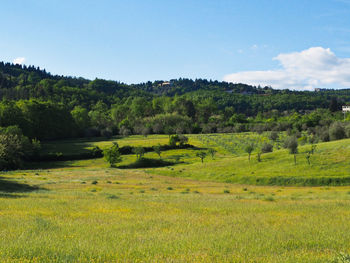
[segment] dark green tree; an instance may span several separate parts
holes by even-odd
[[[104,150],[103,153],[105,160],[109,163],[111,167],[115,167],[116,163],[118,163],[122,161],[121,155],[118,144],[117,143],[113,143],[113,144],[111,147]]]

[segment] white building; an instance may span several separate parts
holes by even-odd
[[[350,112],[350,106],[342,106],[342,110],[345,114],[345,112]]]

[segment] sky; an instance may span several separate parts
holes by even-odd
[[[115,80],[127,83],[137,83],[156,80],[167,80],[175,78],[203,78],[215,80],[265,86],[281,89],[311,90],[315,88],[350,88],[350,0],[230,0],[100,0],[1,0],[0,12],[0,61],[39,66],[54,74],[82,77],[90,79],[101,78]]]

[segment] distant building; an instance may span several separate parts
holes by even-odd
[[[342,110],[345,114],[345,112],[350,112],[350,106],[342,106]]]
[[[172,86],[172,83],[170,82],[163,82],[161,83],[157,86],[165,87]]]

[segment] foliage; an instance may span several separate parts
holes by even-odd
[[[9,126],[5,128],[0,128],[0,170],[9,169],[16,169],[20,167],[25,159],[29,159],[33,157],[38,155],[41,148],[41,145],[39,140],[34,139],[30,141],[27,137],[23,135],[21,129],[16,126]]]
[[[186,135],[179,134],[181,135],[175,134],[177,135],[171,135],[169,139],[169,145],[173,147],[174,147],[178,144],[180,145],[178,146],[182,146],[185,145],[188,141],[188,137],[184,136]]]
[[[105,160],[109,163],[111,167],[115,167],[116,163],[118,163],[122,161],[121,155],[119,150],[119,146],[115,141],[112,146],[104,150],[103,153]]]
[[[252,143],[248,143],[245,147],[245,152],[248,153],[248,158],[250,162],[250,157],[252,152],[254,151],[255,147],[256,146]]]
[[[200,158],[202,163],[203,163],[204,159],[207,155],[208,154],[204,151],[200,151],[196,153],[196,156]]]
[[[261,152],[264,153],[268,153],[273,151],[273,145],[269,143],[264,143],[261,148]]]
[[[284,147],[289,149],[289,153],[294,155],[294,162],[296,166],[296,155],[298,152],[298,142],[295,136],[291,136],[287,138],[284,143]]]
[[[142,159],[145,153],[145,149],[142,147],[134,147],[133,149],[133,153],[137,155],[136,156],[137,160],[138,160]]]
[[[153,146],[154,153],[155,151],[161,160],[161,148],[160,144]]]
[[[345,138],[346,134],[345,135],[345,130],[343,126],[340,122],[333,122],[329,128],[329,135],[331,140],[337,140]]]

